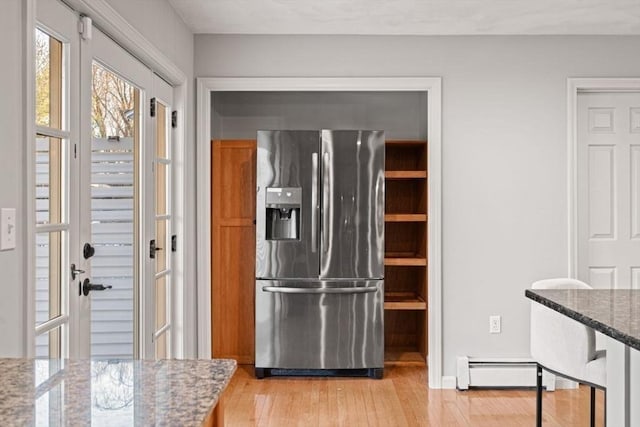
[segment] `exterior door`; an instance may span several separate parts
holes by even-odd
[[[640,93],[581,93],[578,97],[578,277],[596,288],[640,288]]]
[[[80,244],[83,249],[82,269],[86,272],[82,281],[95,285],[95,291],[84,292],[80,307],[81,337],[81,342],[85,344],[81,354],[95,358],[131,358],[148,357],[154,353],[150,339],[154,307],[149,305],[153,291],[153,282],[149,275],[153,268],[147,244],[148,232],[154,225],[153,212],[149,210],[154,195],[151,171],[155,160],[151,147],[155,133],[154,121],[150,115],[154,80],[152,71],[94,27],[92,39],[82,42],[82,81],[81,92],[85,107],[82,111],[81,182],[89,184],[81,187],[80,210]],[[110,288],[101,291],[100,284]]]
[[[146,336],[145,350],[145,358],[155,358],[160,359],[172,357],[172,305],[174,289],[172,261],[176,243],[173,237],[172,186],[172,169],[173,165],[172,154],[172,131],[174,127],[172,120],[173,88],[160,78],[154,75],[153,82],[153,97],[149,104],[154,111],[151,117],[153,129],[151,150],[152,154],[152,168],[146,168],[147,178],[154,190],[145,201],[152,204],[146,207],[147,212],[153,212],[154,221],[148,221],[145,233],[149,242],[149,251],[148,256],[151,261],[145,287],[148,291],[145,305],[153,316],[147,316],[146,330],[153,331]]]
[[[72,264],[77,268],[79,223],[77,209],[79,186],[79,162],[75,153],[79,143],[79,133],[78,120],[71,120],[79,114],[79,86],[72,83],[79,79],[79,39],[76,14],[56,0],[39,0],[37,4],[37,26],[34,39],[35,49],[35,106],[36,134],[33,139],[35,175],[34,182],[35,238],[33,244],[34,271],[32,271],[35,309],[35,331],[34,356],[45,358],[58,358],[76,355],[78,345],[77,334],[79,297]]]
[[[39,357],[150,358],[171,357],[173,275],[172,264],[172,120],[173,88],[95,27],[91,37],[82,40],[78,31],[79,14],[58,0],[38,0],[35,42],[36,78],[36,132],[34,144],[35,182],[35,240],[34,245],[35,355]]]

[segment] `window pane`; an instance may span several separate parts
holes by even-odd
[[[62,43],[37,28],[35,37],[36,51],[35,55],[36,63],[36,124],[53,128],[61,129],[62,119]]]
[[[51,232],[49,233],[40,233],[36,234],[36,304],[36,326],[59,316],[62,312],[62,278],[63,274],[62,265],[63,232]]]
[[[56,359],[61,357],[61,344],[62,340],[61,333],[62,335],[61,326],[36,336],[35,357],[41,359]]]
[[[170,331],[168,330],[161,335],[156,339],[155,346],[155,359],[164,359],[169,358],[169,350],[168,346],[169,338]]]
[[[133,137],[136,132],[136,110],[135,105],[138,92],[130,83],[94,62],[92,72],[92,129],[94,137],[101,138]]]
[[[160,102],[157,102],[157,109],[156,136],[156,157],[161,158],[167,158],[167,147],[166,149],[167,141],[167,121],[168,119],[167,114],[168,112],[166,106]]]
[[[169,166],[165,164],[157,162],[155,166],[156,194],[156,215],[164,215],[168,213],[167,202],[167,181]]]
[[[155,306],[156,315],[155,322],[155,331],[159,330],[167,324],[168,318],[168,309],[167,304],[169,300],[168,296],[169,286],[169,276],[164,276],[156,279],[155,292],[156,303]],[[163,334],[156,338],[155,345],[155,357],[159,359],[169,357],[168,348],[168,339],[169,329],[163,333]]]
[[[155,270],[157,274],[168,268],[168,264],[167,259],[170,255],[171,251],[168,228],[169,222],[165,220],[156,220],[156,228],[155,233],[156,239],[156,248],[163,248],[155,253],[155,259],[156,263]]]
[[[65,146],[66,145],[63,140],[57,138],[38,136],[36,138],[36,175],[35,179],[36,187],[36,222],[39,224],[56,224],[64,222],[63,215],[63,173],[62,168]]]

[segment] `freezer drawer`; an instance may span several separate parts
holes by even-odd
[[[361,369],[382,368],[384,355],[383,300],[384,280],[342,281],[280,281],[256,280],[256,368],[309,369]]]

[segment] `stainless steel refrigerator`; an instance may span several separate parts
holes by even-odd
[[[356,370],[373,377],[382,378],[384,353],[384,201],[385,195],[384,162],[384,131],[322,130],[318,131],[257,131],[256,291],[256,376],[260,378],[273,373],[294,373],[304,369],[307,373],[350,374]]]

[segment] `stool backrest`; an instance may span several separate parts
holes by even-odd
[[[585,378],[586,364],[595,358],[595,333],[592,329],[570,318],[536,302],[531,302],[530,342],[531,354],[534,360],[547,368],[577,379]],[[579,280],[566,278],[540,280],[533,283],[531,289],[592,289],[589,285]]]

